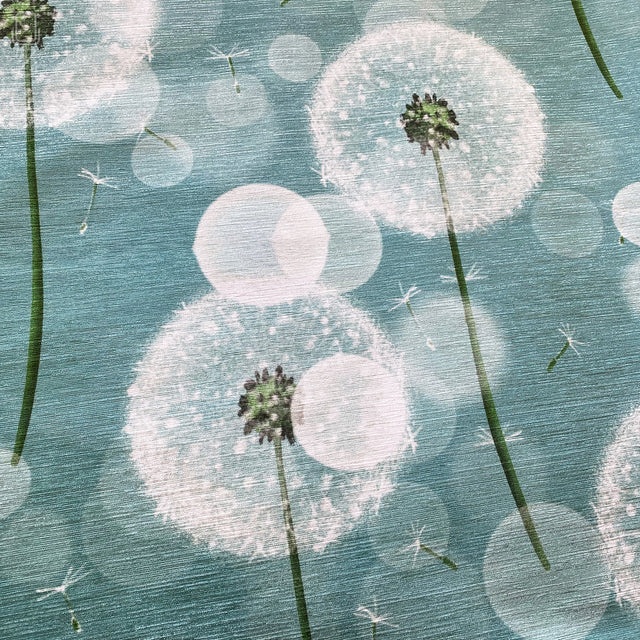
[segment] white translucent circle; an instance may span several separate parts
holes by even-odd
[[[295,391],[291,411],[296,438],[307,454],[322,464],[333,469],[348,471],[371,469],[388,460],[398,459],[406,446],[407,413],[402,382],[384,367],[366,358],[354,355],[338,354],[319,362],[304,374]]]
[[[421,548],[420,543],[437,554],[446,556],[450,529],[447,509],[443,502],[434,492],[422,485],[412,483],[400,484],[397,489],[382,501],[377,517],[370,524],[368,528],[369,538],[376,553],[385,564],[400,570],[424,570],[428,568],[440,568],[442,562]]]
[[[268,58],[270,68],[282,78],[291,82],[304,82],[315,76],[320,69],[322,62],[322,56],[318,45],[311,39],[306,36],[294,34],[288,34],[277,37],[272,43],[269,49]]]
[[[123,447],[109,452],[97,486],[84,506],[82,522],[83,551],[100,572],[112,581],[120,585],[137,586],[163,585],[177,580],[191,569],[194,554],[192,546],[188,540],[180,538],[176,529],[154,514],[155,504],[144,492],[144,488],[136,473],[127,449]]]
[[[598,522],[598,527],[602,541],[602,552],[613,575],[616,593],[619,599],[631,603],[636,609],[640,608],[640,429],[640,408],[626,418],[616,433],[613,443],[607,448],[599,474],[597,488],[596,511]]]
[[[103,77],[106,69],[114,65],[134,65],[141,58],[140,47],[151,39],[157,23],[157,3],[152,0],[92,0],[88,3],[75,0],[59,0],[56,4],[55,32],[53,36],[45,38],[43,51],[33,51],[34,68],[33,81],[36,106],[36,121],[38,126],[57,126],[48,121],[49,110],[55,115],[59,108],[55,87],[59,70],[68,74],[70,67],[75,67],[78,79],[77,94],[81,94],[83,83],[95,87],[97,79]],[[0,115],[0,128],[25,128],[24,79],[24,65],[20,47],[16,47],[11,51],[5,50],[0,60],[0,102],[3,106]],[[79,109],[79,104],[73,104],[74,113]],[[94,55],[97,48],[102,52],[99,56]],[[68,103],[68,96],[60,96]],[[112,73],[110,81],[115,81]]]
[[[618,192],[614,199],[612,206],[613,220],[621,235],[626,239],[635,244],[640,245],[640,181],[629,185]]]
[[[640,313],[640,258],[639,258],[626,268],[623,275],[622,288],[627,302],[632,309],[638,313]]]
[[[135,175],[142,182],[153,188],[168,187],[180,183],[190,174],[193,166],[193,150],[181,137],[155,132],[167,142],[146,134],[136,145],[132,153],[131,165]]]
[[[64,521],[56,515],[40,511],[22,510],[19,517],[15,516],[0,526],[0,574],[9,579],[29,584],[30,588],[52,587],[62,583],[71,561],[71,535],[68,527]]]
[[[430,383],[428,390],[420,389],[412,389],[410,406],[412,419],[410,427],[411,433],[410,441],[411,461],[418,464],[428,461],[443,452],[449,444],[454,434],[457,423],[457,415],[454,401],[450,392],[444,384],[434,377]]]
[[[329,235],[328,253],[325,265],[319,280],[325,286],[340,293],[351,291],[368,281],[378,268],[382,255],[382,236],[379,228],[374,219],[367,213],[358,209],[346,198],[332,195],[320,195],[307,198],[319,214]]]
[[[239,128],[247,126],[263,119],[270,109],[266,91],[263,85],[255,76],[248,74],[242,74],[239,94],[236,90],[233,81],[226,75],[216,79],[211,83],[207,93],[207,107],[215,121],[232,128]]]
[[[442,11],[433,3],[429,4],[421,0],[380,0],[371,5],[364,18],[362,24],[362,28],[365,33],[371,32],[394,23],[405,23],[418,22],[433,19],[437,19],[437,14],[442,14]]]
[[[287,301],[308,293],[321,275],[326,260],[329,237],[320,217],[312,205],[302,197],[284,188],[266,184],[253,184],[231,190],[212,203],[203,216],[198,227],[193,249],[203,273],[220,294],[248,304],[264,306]]]
[[[421,298],[412,304],[415,316],[407,315],[392,328],[394,341],[404,354],[408,380],[412,388],[429,393],[435,380],[445,385],[455,401],[479,397],[479,387],[462,305],[459,297],[439,295],[431,299]],[[476,322],[480,346],[490,383],[498,382],[505,362],[506,347],[499,330],[489,314],[481,306],[473,304],[473,311]]]
[[[145,121],[155,110],[159,102],[160,88],[158,80],[148,64],[141,60],[109,56],[106,47],[98,46],[79,51],[66,58],[46,82],[43,88],[43,99],[48,123],[70,136],[83,142],[108,143],[139,133]]]
[[[377,26],[379,28],[392,22],[401,22],[408,18],[423,19],[430,18],[439,22],[464,21],[474,17],[486,6],[488,0],[450,0],[446,2],[441,0],[383,0],[353,0],[354,11],[359,19],[364,20],[365,29],[372,30],[376,28],[375,17],[381,20]]]
[[[469,231],[511,216],[529,191],[539,180],[545,138],[543,118],[532,88],[517,69],[497,51],[478,38],[435,23],[422,22],[408,25],[396,24],[370,34],[350,45],[333,64],[326,68],[316,90],[311,109],[311,124],[318,158],[328,178],[348,196],[361,201],[367,209],[392,225],[431,237],[446,234],[440,189],[435,164],[431,154],[421,155],[419,146],[408,142],[399,119],[413,93],[435,93],[446,100],[457,115],[460,140],[451,142],[451,148],[440,153],[457,231]]]
[[[0,448],[0,519],[5,518],[17,510],[22,504],[28,495],[31,484],[31,473],[25,461],[22,458],[17,466],[11,465],[12,452]]]
[[[561,505],[538,503],[530,506],[532,516],[551,566],[548,572],[542,568],[522,524],[520,513],[516,510],[502,522],[491,537],[484,559],[484,575],[485,589],[494,610],[504,623],[518,635],[528,640],[570,639],[579,640],[586,637],[604,614],[610,595],[608,576],[599,553],[599,542],[597,532],[581,515]]]
[[[402,380],[401,359],[366,314],[334,295],[316,294],[305,299],[266,308],[234,304],[213,293],[179,311],[161,331],[138,366],[138,375],[129,392],[130,402],[125,432],[131,437],[132,457],[148,494],[156,503],[156,513],[210,547],[245,557],[274,556],[287,553],[277,472],[272,443],[259,444],[257,434],[243,435],[244,421],[238,415],[238,402],[247,380],[255,371],[282,365],[286,375],[298,380],[318,362],[339,353],[362,356],[387,369],[393,379]],[[320,551],[352,529],[360,518],[375,510],[381,499],[393,490],[396,465],[391,462],[363,472],[344,472],[328,469],[309,457],[301,446],[284,444],[283,456],[298,545]]]
[[[531,221],[533,229],[541,243],[551,252],[568,257],[584,257],[590,255],[596,251],[601,242],[603,234],[603,223],[601,215],[593,202],[579,193],[567,190],[545,192],[538,198],[533,208]]]
[[[89,0],[87,9],[89,12],[91,23],[108,39],[116,38],[133,46],[141,46],[152,37],[159,17],[159,3],[155,0]],[[57,10],[64,10],[64,0],[55,5]]]

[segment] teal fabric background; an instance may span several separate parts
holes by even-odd
[[[17,509],[0,522],[0,638],[53,640],[74,634],[62,596],[39,601],[35,590],[58,585],[70,566],[91,572],[68,591],[85,638],[106,640],[203,639],[281,640],[300,637],[287,557],[247,559],[197,543],[159,516],[131,460],[126,427],[130,388],[147,350],[173,315],[213,291],[191,251],[198,225],[209,204],[231,189],[255,183],[277,184],[306,198],[340,192],[320,179],[307,108],[326,67],[371,24],[434,19],[483,39],[511,61],[533,87],[545,118],[547,143],[541,179],[513,218],[458,237],[466,269],[475,264],[484,278],[470,283],[472,301],[494,320],[504,353],[494,395],[528,502],[542,504],[537,513],[552,550],[552,577],[539,573],[528,545],[490,553],[492,536],[507,526],[506,539],[520,540],[519,521],[506,521],[515,508],[493,447],[481,446],[486,422],[479,392],[446,406],[412,396],[413,429],[423,428],[416,453],[400,463],[392,499],[320,553],[300,550],[313,638],[371,638],[369,620],[354,615],[359,606],[377,607],[393,626],[378,626],[377,638],[632,640],[640,631],[636,603],[617,601],[613,575],[603,588],[594,506],[601,463],[620,423],[640,404],[640,287],[638,246],[622,243],[611,212],[618,191],[639,180],[640,9],[634,0],[584,2],[591,26],[624,99],[616,99],[595,66],[568,0],[531,3],[491,0],[485,4],[454,0],[439,8],[426,2],[349,0],[292,0],[282,8],[276,0],[157,1],[158,22],[149,40],[153,50],[148,65],[158,80],[159,102],[139,128],[119,135],[117,122],[124,122],[155,89],[147,76],[139,82],[140,97],[58,129],[37,119],[36,138],[45,268],[45,315],[43,355],[34,412],[23,457],[31,472],[30,493]],[[11,451],[22,398],[30,303],[31,249],[23,128],[10,128],[12,84],[22,52],[0,47],[0,120],[7,125],[0,133],[0,448]],[[429,239],[380,223],[383,251],[378,269],[364,284],[342,297],[370,316],[395,345],[412,320],[405,306],[390,312],[402,288],[419,287],[414,306],[435,335],[448,336],[449,322],[438,318],[429,303],[437,296],[457,297],[449,250],[445,236]],[[136,146],[154,140],[141,126],[163,135],[179,136],[194,154],[191,172],[182,158],[169,167],[160,160],[148,169],[148,182],[185,171],[184,179],[171,187],[145,184],[135,175],[131,156]],[[234,84],[226,60],[210,60],[213,46],[227,52],[235,45],[249,54],[233,60],[242,99],[236,118],[250,118],[264,87],[264,115],[242,128],[215,118],[206,100],[212,82]],[[293,82],[275,73],[268,51],[276,38],[290,33],[310,37],[321,53],[321,67],[306,80]],[[458,571],[425,556],[414,566],[393,561],[395,535],[405,536],[418,511],[436,546],[459,565]],[[34,56],[36,112],[41,112],[46,89],[38,82],[56,82],[57,52],[77,45],[52,38]],[[99,186],[86,233],[78,233],[91,197],[91,182],[78,176],[82,168],[97,171],[118,189]],[[580,357],[568,350],[551,374],[546,367],[562,346],[561,323],[576,326]],[[443,385],[455,385],[465,368],[455,342]],[[507,613],[488,596],[493,584],[513,591]],[[78,53],[88,92],[98,72]],[[628,531],[640,531],[640,521],[629,512]],[[629,557],[630,572],[640,577],[639,558]],[[136,3],[121,2],[122,20]],[[637,484],[637,468],[627,477],[632,490]],[[14,491],[0,473],[0,491]],[[228,368],[239,367],[242,344]],[[248,378],[258,365],[246,358]]]

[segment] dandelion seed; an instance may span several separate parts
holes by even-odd
[[[422,542],[421,537],[426,527],[426,525],[419,529],[417,523],[412,524],[412,530],[411,534],[414,538],[414,541],[408,546],[402,550],[403,552],[414,551],[413,564],[414,567],[418,556],[421,551],[433,557],[438,560],[443,564],[453,570],[458,570],[457,564],[449,558],[436,552]]]
[[[93,210],[96,198],[98,187],[101,186],[117,189],[117,186],[109,183],[110,178],[106,177],[100,178],[100,165],[98,161],[97,166],[96,175],[87,169],[82,168],[78,176],[90,180],[93,184],[90,202],[86,215],[81,224],[79,231],[81,235],[84,235],[88,228],[88,219]]]
[[[418,428],[414,433],[408,426],[407,431],[409,445],[411,448],[413,454],[415,454],[418,446],[416,439],[416,436],[422,431],[422,427]]]
[[[233,80],[236,93],[240,95],[241,91],[238,81],[235,68],[233,62],[233,58],[245,57],[249,56],[249,50],[239,50],[235,44],[227,55],[215,46],[210,52],[213,55],[207,59],[214,60],[226,60]]]
[[[410,301],[412,298],[421,293],[421,290],[415,286],[411,286],[405,294],[401,283],[399,283],[400,292],[402,297],[393,299],[392,302],[397,303],[387,311],[392,312],[405,305],[413,318],[416,319],[416,317]]]
[[[372,640],[376,640],[377,626],[387,626],[393,628],[399,628],[398,626],[389,622],[389,617],[377,614],[377,603],[375,597],[373,611],[365,606],[359,605],[358,608],[354,614],[357,617],[367,619],[371,622],[371,632]]]
[[[474,447],[493,446],[493,439],[489,430],[481,427],[478,434],[480,441],[473,445]],[[511,433],[507,433],[508,425],[505,425],[505,432],[504,436],[505,442],[519,442],[525,440],[522,436],[522,430],[518,430]]]
[[[619,238],[619,243],[620,245],[624,245],[625,244],[625,240],[624,236],[621,235]]]
[[[551,372],[554,368],[559,360],[567,351],[570,347],[579,357],[581,355],[575,345],[582,346],[586,344],[576,340],[574,336],[574,329],[570,325],[564,324],[558,330],[566,339],[561,349],[555,357],[551,359],[547,368],[547,372]]]
[[[474,263],[465,276],[467,282],[480,280],[484,280],[487,276],[481,274],[480,270]],[[440,277],[443,282],[449,282],[456,283],[457,281],[455,274],[453,275],[441,275]]]
[[[141,55],[141,59],[143,60],[146,58],[148,62],[152,61],[154,57],[153,51],[154,51],[157,45],[152,44],[151,40],[146,40],[144,44],[136,52]]]
[[[74,572],[73,567],[70,567],[61,585],[56,587],[37,589],[36,593],[41,594],[37,600],[42,601],[55,594],[60,594],[63,598],[68,611],[71,617],[71,623],[73,630],[77,633],[81,633],[82,629],[80,624],[77,618],[71,601],[67,593],[68,589],[89,575],[92,571],[89,571],[81,574],[83,567]]]
[[[326,188],[331,181],[328,177],[326,173],[325,166],[326,165],[322,164],[319,170],[311,166],[311,171],[312,171],[319,176],[321,180],[322,186]]]

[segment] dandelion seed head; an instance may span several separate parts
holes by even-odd
[[[2,0],[0,11],[0,39],[7,37],[12,48],[17,44],[21,46],[28,45],[35,45],[40,49],[44,49],[44,37],[53,35],[56,16],[55,7],[48,4],[48,0]]]
[[[640,559],[640,535],[640,497],[637,490],[640,485],[640,407],[625,418],[615,435],[614,439],[605,452],[598,477],[596,500],[594,507],[602,543],[601,547],[603,555],[615,580],[616,595],[619,600],[631,604],[636,610],[640,610]]]
[[[396,24],[368,35],[348,47],[338,59],[326,69],[318,85],[312,105],[310,121],[319,162],[325,165],[326,176],[348,195],[361,201],[367,209],[394,226],[432,237],[446,232],[436,173],[432,166],[421,162],[415,147],[407,144],[397,127],[402,123],[398,116],[406,109],[408,93],[445,95],[454,108],[460,125],[456,130],[464,145],[452,140],[443,162],[457,231],[470,231],[511,216],[528,192],[539,180],[545,139],[543,118],[532,88],[517,69],[498,52],[478,38],[435,23],[424,22],[410,25]]]
[[[282,515],[273,450],[258,445],[258,433],[243,434],[243,418],[238,416],[238,397],[246,393],[247,369],[246,351],[254,353],[250,363],[286,363],[286,375],[298,380],[318,362],[341,352],[369,359],[402,380],[402,360],[368,317],[337,296],[325,293],[266,308],[240,305],[212,293],[180,310],[162,330],[138,366],[137,379],[131,389],[126,431],[132,443],[132,458],[148,494],[156,503],[156,513],[210,548],[247,557],[284,555],[287,547],[282,524]],[[320,551],[353,528],[358,520],[376,511],[383,497],[393,490],[397,462],[389,461],[370,469],[349,472],[331,471],[331,482],[323,481],[328,471],[296,444],[283,450],[288,479],[298,478],[299,488],[289,492],[299,546]],[[324,318],[335,330],[326,337],[322,332]],[[312,349],[305,349],[309,336],[316,336]],[[179,426],[166,426],[169,419],[179,420]],[[214,367],[208,366],[215,356],[220,362]],[[275,336],[268,330],[275,325],[279,328]],[[254,478],[250,487],[244,483],[247,477]],[[247,448],[238,446],[239,441],[247,441]]]

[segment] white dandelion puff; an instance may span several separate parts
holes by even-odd
[[[640,450],[640,408],[637,409],[625,419],[617,431],[613,441],[606,450],[598,477],[596,499],[594,507],[599,531],[602,542],[602,553],[613,576],[617,601],[631,604],[636,610],[640,610],[640,468],[638,461]]]
[[[359,311],[338,296],[324,293],[265,308],[234,303],[212,293],[178,311],[162,330],[138,366],[137,380],[130,390],[130,404],[125,431],[131,439],[132,457],[147,493],[156,502],[156,513],[210,548],[249,558],[268,557],[286,554],[287,543],[282,525],[282,509],[273,459],[257,442],[259,434],[243,434],[243,421],[238,415],[238,402],[248,378],[264,363],[272,370],[280,363],[297,384],[314,365],[336,354],[359,356],[387,369],[403,389],[405,383],[400,357],[364,312]],[[394,489],[398,461],[388,460],[372,468],[350,471],[328,469],[309,457],[302,446],[295,444],[283,452],[291,486],[289,497],[299,547],[319,552],[352,529],[361,518],[376,513],[382,499]],[[249,439],[249,447],[238,449],[238,442]],[[345,450],[349,451],[349,434],[345,434]],[[328,335],[322,331],[327,325],[334,329]],[[275,334],[269,329],[279,327]],[[210,367],[216,357],[218,364]]]
[[[453,140],[444,160],[456,229],[463,233],[511,216],[531,188],[539,182],[545,138],[542,115],[532,88],[517,69],[496,50],[478,38],[439,24],[425,22],[413,24],[396,24],[370,34],[351,45],[325,71],[313,99],[310,118],[318,161],[325,165],[328,178],[348,195],[360,200],[371,211],[392,225],[431,237],[446,233],[436,173],[424,169],[413,145],[407,144],[399,119],[413,90],[446,96],[459,120],[459,141]]]

